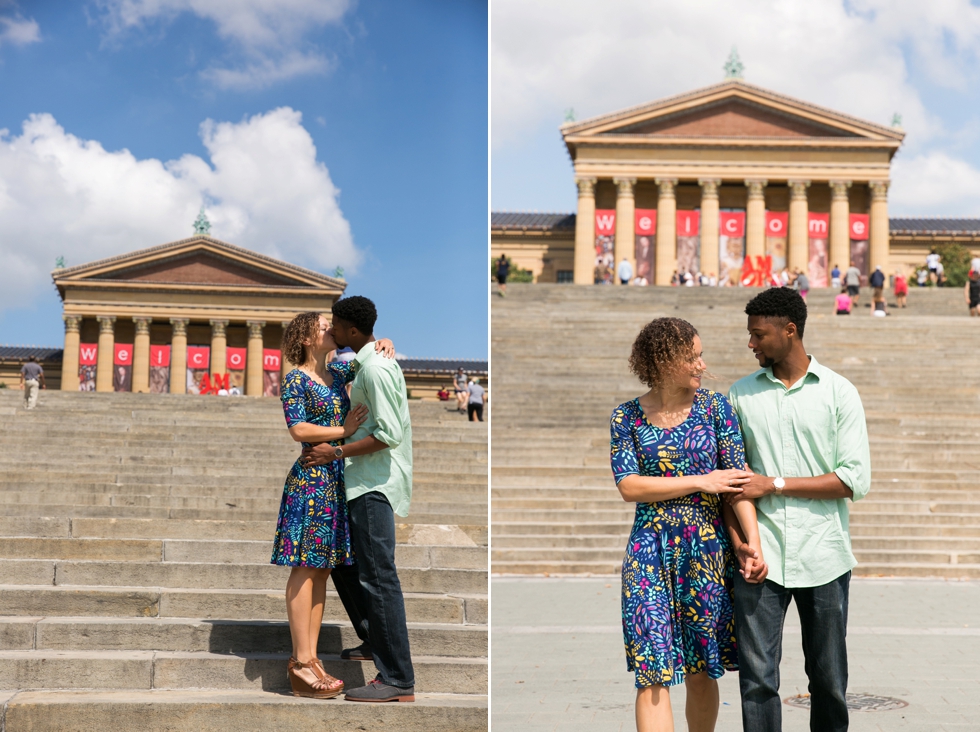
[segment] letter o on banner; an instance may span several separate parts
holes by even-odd
[[[228,370],[244,370],[246,366],[247,348],[239,348],[229,347],[226,351],[226,366]]]
[[[782,212],[766,211],[766,236],[778,238],[787,236],[788,228],[788,212]]]

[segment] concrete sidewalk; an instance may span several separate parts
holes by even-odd
[[[634,678],[626,669],[621,627],[619,578],[515,578],[498,576],[491,579],[492,625],[491,719],[494,732],[626,732],[633,729]],[[907,730],[926,732],[979,730],[980,726],[980,583],[933,580],[852,579],[848,639],[850,692],[895,697],[908,702],[908,707],[892,711],[851,712],[850,728],[853,732]],[[793,606],[788,612],[784,637],[780,695],[784,698],[807,692],[798,616]],[[728,673],[720,681],[721,705],[717,732],[741,732],[737,673]],[[809,730],[809,711],[783,705],[783,728],[788,732]],[[677,731],[685,730],[683,684],[671,691]]]

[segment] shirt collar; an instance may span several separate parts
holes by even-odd
[[[358,368],[366,363],[375,353],[375,341],[371,340],[360,349],[353,360],[355,373]]]
[[[801,379],[790,387],[788,390],[800,388],[811,376],[819,382],[825,368],[817,360],[814,356],[808,354],[810,361],[807,371]],[[786,388],[782,381],[775,377],[771,366],[759,371],[759,377],[765,376],[770,381]]]

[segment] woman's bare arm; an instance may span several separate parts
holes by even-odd
[[[694,493],[703,492],[711,494],[740,493],[742,484],[747,483],[751,476],[747,471],[737,470],[715,470],[708,474],[694,476],[660,477],[643,476],[635,474],[626,476],[620,480],[617,486],[623,499],[628,502],[645,503],[667,500]]]

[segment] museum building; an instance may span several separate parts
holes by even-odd
[[[866,276],[878,265],[887,275],[921,266],[931,246],[954,241],[975,250],[980,246],[980,221],[967,219],[888,219],[888,191],[891,162],[905,135],[898,125],[889,128],[732,79],[705,88],[560,127],[573,167],[579,202],[575,213],[494,212],[491,217],[491,256],[508,255],[516,266],[531,271],[536,282],[619,283],[614,270],[626,258],[637,284],[669,285],[677,272],[714,276],[722,285],[763,285],[782,268],[807,272],[812,287],[827,286],[834,264],[844,270],[853,260]]]

